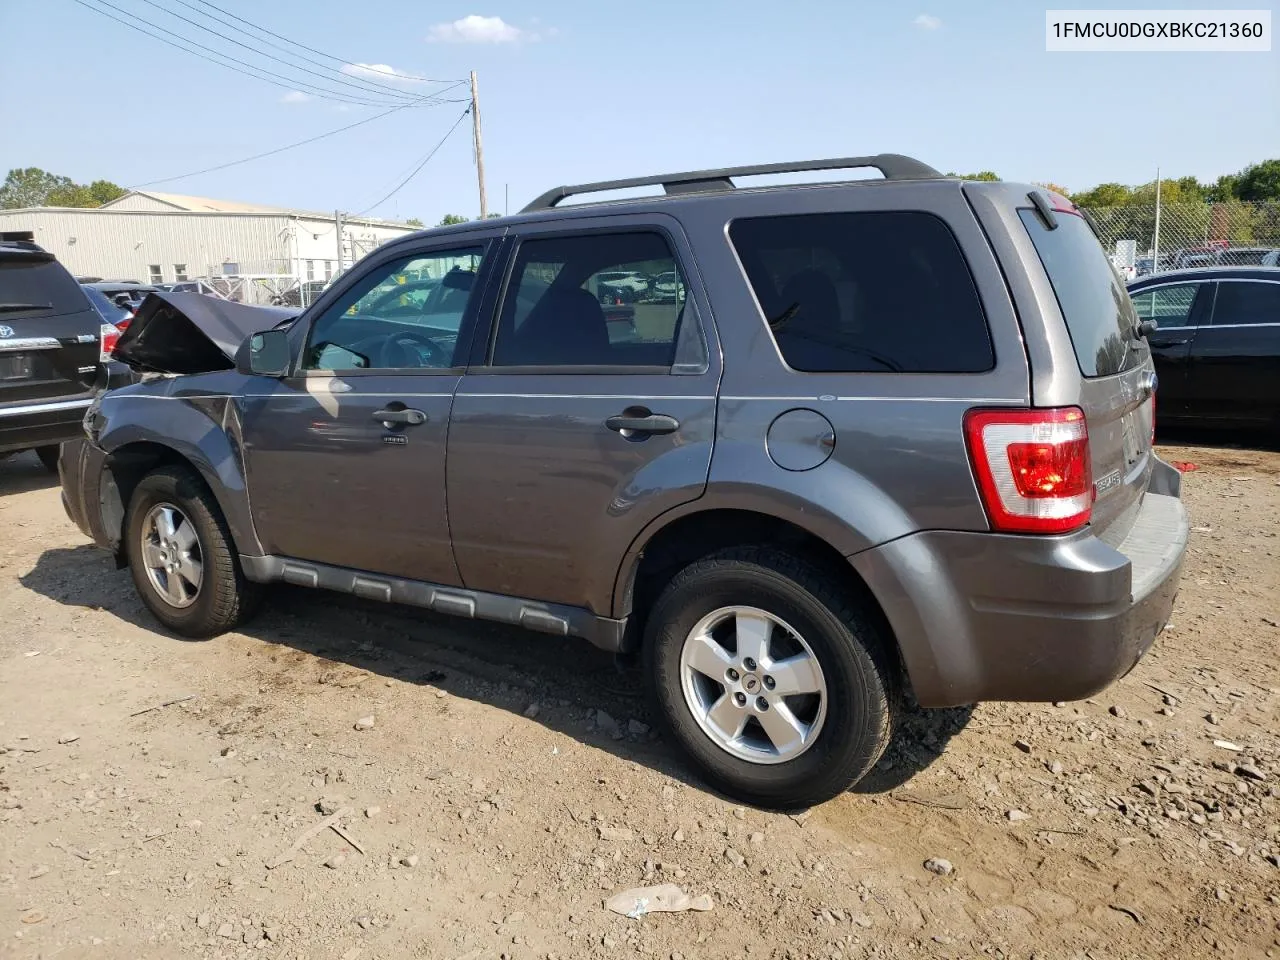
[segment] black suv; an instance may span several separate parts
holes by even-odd
[[[132,381],[127,367],[110,361],[110,352],[120,332],[104,322],[70,273],[48,252],[29,240],[0,234],[0,459],[20,450],[35,449],[45,466],[56,471],[59,443],[82,436],[82,417],[98,391]]]

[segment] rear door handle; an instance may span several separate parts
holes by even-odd
[[[419,425],[425,423],[428,418],[425,412],[417,409],[407,408],[403,409],[381,409],[373,412],[373,419],[380,421],[387,425],[394,424]]]
[[[674,417],[658,414],[650,414],[638,416],[619,415],[608,418],[605,422],[607,428],[622,433],[667,434],[674,432],[679,429],[679,422]]]
[[[1153,337],[1148,339],[1149,345],[1153,347],[1165,347],[1181,345],[1191,342],[1192,337],[1178,338]]]

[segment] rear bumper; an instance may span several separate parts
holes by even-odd
[[[15,402],[0,406],[0,453],[4,453],[63,443],[83,436],[82,424],[84,415],[96,396],[104,390],[118,388],[133,382],[132,372],[123,364],[112,362],[99,367],[98,380],[93,389],[83,393],[28,402]]]
[[[1187,515],[1179,497],[1178,472],[1160,461],[1129,535],[1113,548],[1085,530],[1058,538],[944,531],[920,532],[849,558],[878,598],[896,635],[916,697],[923,706],[952,706],[987,700],[1054,701],[1088,698],[1132,669],[1168,621],[1177,590],[1188,533]]]

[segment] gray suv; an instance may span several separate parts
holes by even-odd
[[[554,189],[515,216],[423,232],[378,248],[297,317],[181,294],[155,294],[116,348],[143,382],[105,395],[86,416],[86,440],[63,449],[65,507],[82,530],[129,568],[141,597],[166,628],[190,637],[232,630],[254,610],[265,584],[284,581],[575,637],[642,660],[666,729],[716,788],[757,804],[788,809],[829,799],[864,776],[884,751],[907,696],[929,708],[992,700],[1064,701],[1092,695],[1131,669],[1164,626],[1174,600],[1188,531],[1176,472],[1151,452],[1155,380],[1146,333],[1089,225],[1068,201],[1034,186],[949,179],[910,157],[884,156],[707,171]],[[676,275],[675,298],[634,303],[635,337],[612,338],[596,292],[601,274]],[[878,167],[884,180],[740,189],[739,176],[852,167]],[[665,197],[559,206],[570,194],[659,185]],[[435,290],[428,298],[387,296],[399,286]]]

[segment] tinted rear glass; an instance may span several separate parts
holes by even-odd
[[[808,372],[877,372],[981,373],[994,367],[994,352],[976,288],[955,236],[941,219],[923,212],[860,212],[744,219],[733,222],[729,234],[785,362],[793,369]]]
[[[6,319],[24,316],[40,317],[58,315],[87,310],[89,306],[85,294],[64,267],[56,261],[36,261],[22,256],[10,257],[0,256],[0,304],[17,305],[38,305],[43,309],[25,310],[8,309],[0,314],[0,324]]]
[[[1081,216],[1058,214],[1058,229],[1048,230],[1033,210],[1023,209],[1019,213],[1049,277],[1068,329],[1081,372],[1086,377],[1108,376],[1122,371],[1129,363],[1138,361],[1139,353],[1129,348],[1136,320],[1127,292],[1106,257],[1097,239]]]

